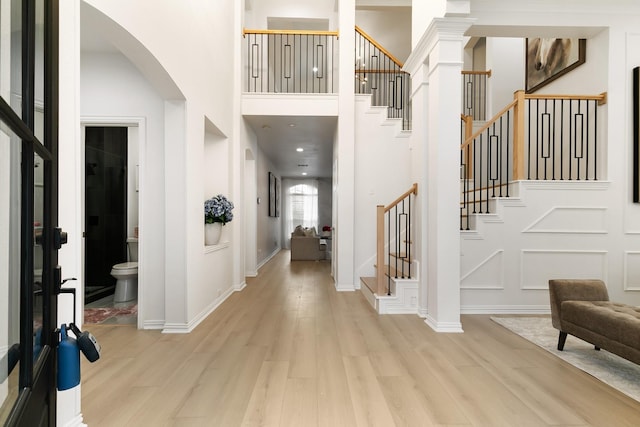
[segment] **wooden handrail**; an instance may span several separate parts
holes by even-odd
[[[378,295],[385,295],[389,292],[388,283],[385,272],[385,267],[388,271],[389,266],[385,266],[384,253],[385,244],[384,239],[384,227],[385,215],[393,208],[412,194],[417,196],[418,184],[414,183],[411,188],[386,207],[382,205],[377,205],[376,210],[376,270],[377,292]],[[408,234],[405,238],[409,239]]]
[[[386,291],[386,283],[384,271],[384,214],[385,216],[384,206],[378,205],[376,208],[376,263],[375,267],[376,271],[376,286],[378,295],[385,295]]]
[[[598,95],[575,95],[553,94],[529,94],[523,93],[522,100],[523,101],[527,99],[540,99],[563,100],[593,100],[598,101],[598,105],[604,105],[607,101],[607,92],[604,92]],[[501,110],[491,119],[471,136],[465,139],[465,142],[461,145],[461,149],[463,149],[475,138],[488,128],[502,116],[507,111],[518,104],[519,102],[518,94],[525,91],[516,91],[514,95],[514,101],[513,101]]]
[[[417,196],[418,184],[414,183],[411,188],[395,200],[389,205],[384,208],[384,213],[388,212],[390,210],[397,205],[408,196],[413,193],[413,194]]]
[[[492,70],[480,71],[464,71],[464,70],[460,72],[463,75],[486,75],[487,77],[491,77],[492,73]]]
[[[473,139],[474,139],[495,122],[507,111],[513,107],[517,102],[517,100],[514,100],[504,108],[498,113],[490,120],[477,131],[472,135],[468,138],[466,138],[464,143],[462,144],[460,148],[463,149],[471,143]]]
[[[604,92],[598,95],[572,95],[544,94],[525,94],[524,97],[526,99],[539,99],[562,100],[593,100],[598,101],[598,105],[603,105],[607,103],[607,92]]]
[[[401,68],[402,68],[403,64],[402,62],[401,62],[390,53],[378,43],[370,36],[360,28],[357,26],[355,26],[355,30],[371,43],[383,53],[389,57],[393,62]]]
[[[295,35],[315,35],[334,36],[339,37],[339,31],[322,31],[300,30],[265,30],[249,29],[243,28],[243,37],[249,34],[272,34]]]

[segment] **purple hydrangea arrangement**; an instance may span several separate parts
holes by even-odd
[[[233,219],[233,215],[232,211],[234,207],[233,203],[224,196],[220,194],[209,199],[204,202],[204,220],[205,224],[210,224],[218,222],[224,225]]]

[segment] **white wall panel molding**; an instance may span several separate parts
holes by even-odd
[[[483,260],[468,272],[462,275],[461,280],[461,289],[486,290],[504,290],[504,268],[503,264],[504,250],[499,249]]]
[[[536,219],[521,232],[526,233],[546,233],[593,234],[607,234],[607,207],[583,207],[557,206],[553,207]]]
[[[610,182],[606,181],[540,181],[530,180],[528,181],[521,181],[520,183],[523,188],[529,190],[574,190],[607,191],[610,186]]]
[[[640,291],[640,251],[625,251],[624,256],[624,291]]]
[[[607,282],[607,261],[608,251],[602,250],[526,250],[521,250],[521,265],[520,290],[548,290],[548,280],[553,279],[571,278],[580,279],[600,279]]]

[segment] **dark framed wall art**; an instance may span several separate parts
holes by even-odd
[[[640,67],[633,68],[633,152],[633,172],[632,195],[634,203],[640,203]]]
[[[276,216],[276,184],[277,184],[275,175],[269,171],[268,173],[269,196],[268,211],[268,216],[272,217]]]
[[[280,217],[280,194],[281,190],[280,181],[276,176],[275,183],[275,217]]]
[[[526,42],[525,55],[526,59],[525,76],[525,87],[526,93],[532,93],[582,64],[586,61],[586,39],[570,38],[527,38]]]

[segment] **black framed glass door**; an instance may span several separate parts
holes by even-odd
[[[0,0],[0,117],[0,257],[0,370],[0,423],[10,426],[53,426],[56,422],[56,398],[57,296],[59,289],[59,274],[55,274],[59,244],[55,227],[57,223],[57,33],[58,12],[56,0]]]

